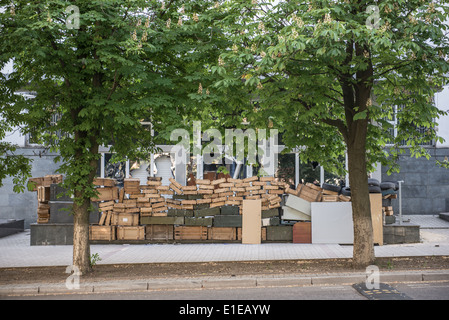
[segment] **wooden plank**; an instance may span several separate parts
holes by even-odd
[[[194,191],[186,190],[188,191],[183,191],[183,194],[186,195],[197,195],[198,193],[198,191],[196,190],[192,190]]]
[[[258,179],[262,182],[268,182],[275,181],[275,178],[273,177],[261,177]]]
[[[218,185],[220,189],[221,188],[226,188],[233,187],[234,185],[234,183],[231,183],[227,182],[225,183],[221,183]]]
[[[284,194],[284,191],[282,190],[268,190],[268,193],[271,194],[275,194],[279,195]]]
[[[329,190],[323,189],[322,192],[323,195],[333,195],[338,196],[339,192]]]
[[[339,201],[343,202],[347,202],[351,201],[351,197],[349,196],[339,195]]]
[[[103,225],[105,221],[107,214],[106,212],[103,212],[101,215],[100,219],[98,224],[101,225]]]
[[[250,182],[259,180],[259,177],[257,176],[254,176],[250,177],[243,179],[243,182]]]
[[[339,201],[339,196],[337,195],[331,195],[323,194],[322,199],[323,202],[335,202]]]
[[[196,200],[197,204],[208,204],[212,202],[212,199],[208,198],[210,199],[198,199]]]
[[[215,203],[220,202],[227,201],[227,197],[217,197],[219,198],[215,198],[211,200],[211,203]]]
[[[196,179],[196,184],[199,185],[210,185],[211,183],[211,181],[207,179],[198,179],[197,181]]]
[[[173,185],[177,188],[181,190],[182,190],[182,185],[179,183],[173,178],[169,178],[169,180],[171,183]]]
[[[379,245],[383,245],[383,226],[382,203],[382,195],[380,194],[370,194],[371,215],[373,228],[373,242],[378,244]]]
[[[193,205],[197,204],[197,200],[181,200],[181,204],[184,205]]]
[[[242,221],[242,244],[260,244],[261,242],[261,200],[243,200]]]
[[[112,216],[113,212],[111,211],[107,212],[107,214],[106,219],[104,224],[109,226],[110,225],[111,225]]]
[[[223,206],[225,205],[225,201],[220,201],[222,202],[218,202],[212,203],[210,204],[210,208],[218,207]]]
[[[153,209],[154,208],[148,207],[143,207],[145,208],[140,208],[140,212],[141,214],[145,214],[148,215],[152,213]]]
[[[312,243],[311,230],[311,223],[309,222],[300,222],[295,224],[294,223],[292,233],[293,231],[293,243]]]
[[[183,191],[175,185],[173,183],[169,185],[170,189],[171,189],[177,193],[178,194],[182,194]]]
[[[147,181],[147,186],[156,186],[154,187],[162,186],[162,181],[149,181],[151,180]]]
[[[220,179],[211,181],[211,185],[217,185],[223,183],[227,182],[226,181],[226,178],[222,178]]]

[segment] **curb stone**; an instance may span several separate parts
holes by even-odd
[[[145,280],[96,282],[86,283],[81,283],[79,289],[68,290],[64,284],[46,284],[6,285],[0,286],[0,296],[15,295],[63,294],[79,294],[136,291],[143,292],[147,291],[168,290],[211,289],[244,288],[271,287],[312,286],[338,285],[359,283],[365,281],[367,277],[365,273],[354,273],[350,274],[308,275],[287,275],[282,277],[268,276],[240,277],[218,277],[183,279],[153,279]],[[380,282],[384,283],[407,282],[438,281],[449,281],[449,270],[440,271],[415,272],[385,272],[380,274]]]

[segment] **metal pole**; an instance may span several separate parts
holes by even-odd
[[[322,186],[324,182],[324,167],[320,165],[320,186]]]
[[[295,187],[299,185],[299,170],[300,160],[299,153],[295,153]]]
[[[399,224],[402,225],[402,183],[404,183],[404,181],[400,180],[402,181],[398,181],[399,185]]]

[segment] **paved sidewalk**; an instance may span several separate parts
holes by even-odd
[[[314,259],[339,258],[352,258],[352,245],[318,244],[266,243],[259,245],[234,244],[158,244],[136,245],[91,245],[91,253],[98,253],[102,260],[97,264],[116,264],[182,262],[227,261]],[[84,282],[81,277],[79,289],[68,289],[65,283],[50,284],[46,283],[38,283],[23,285],[0,285],[0,296],[11,295],[76,294],[131,291],[174,290],[226,288],[238,288],[337,285],[360,283],[366,281],[367,273],[331,273],[329,274],[310,274],[264,275],[225,277],[166,278],[96,282]],[[30,237],[29,230],[0,239],[0,268],[11,267],[42,266],[69,266],[72,261],[72,246],[29,246]],[[376,257],[384,257],[449,255],[449,223],[435,216],[408,216],[403,219],[411,219],[410,223],[421,225],[421,243],[411,244],[375,246]],[[380,281],[384,283],[436,281],[449,281],[449,265],[447,270],[412,271],[407,272],[395,271],[381,272]]]
[[[259,245],[248,245],[236,243],[229,243],[211,244],[155,244],[133,245],[91,245],[91,254],[97,253],[101,259],[98,264],[154,263],[187,262],[226,261],[281,260],[308,259],[352,258],[353,250],[352,245],[323,244],[264,243]],[[72,264],[72,246],[30,246],[29,231],[20,233],[0,239],[0,268],[11,267],[42,266],[67,266]],[[393,245],[375,246],[375,257],[427,256],[436,255],[436,256],[449,255],[449,222],[438,218],[438,216],[405,216],[404,219],[411,219],[410,223],[421,224],[421,243]]]
[[[64,283],[51,284],[47,283],[40,283],[17,285],[6,285],[0,286],[0,300],[2,296],[60,294],[79,294],[121,292],[142,292],[166,290],[189,290],[212,289],[247,288],[278,287],[317,286],[342,285],[350,285],[365,282],[368,274],[360,272],[358,273],[338,273],[325,275],[321,274],[291,274],[282,276],[276,275],[266,275],[223,277],[173,278],[108,281],[100,282],[84,282],[81,277],[78,287],[72,287],[74,282],[69,282],[69,286]],[[449,270],[438,270],[440,271],[384,272],[380,274],[379,279],[381,283],[399,283],[404,282],[413,283],[443,281],[449,281]]]

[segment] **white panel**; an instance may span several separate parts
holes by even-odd
[[[171,161],[169,156],[159,156],[155,161],[157,172],[155,176],[158,177],[162,177],[162,185],[166,186],[170,184],[169,178],[173,177],[171,169]]]
[[[292,195],[288,195],[286,200],[285,205],[291,208],[301,212],[310,216],[311,214],[311,202],[308,201],[296,196]]]
[[[304,213],[291,208],[286,206],[284,206],[282,207],[283,211],[282,219],[285,220],[292,220],[305,221],[309,221],[311,220],[311,216]]]
[[[437,120],[438,126],[438,135],[445,140],[443,143],[437,143],[437,147],[449,147],[449,116],[442,116]],[[436,94],[436,105],[439,110],[445,111],[449,111],[449,86],[445,86],[442,92]]]
[[[321,244],[325,243],[332,244],[352,244],[354,236],[353,230],[352,209],[352,202],[315,202],[311,204],[312,234],[312,243]]]

